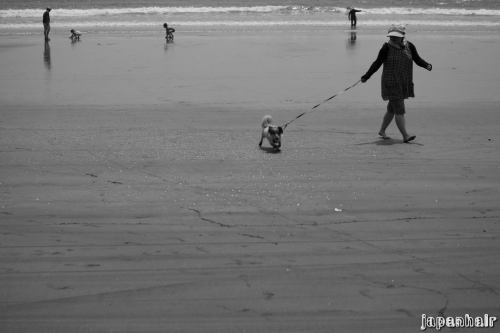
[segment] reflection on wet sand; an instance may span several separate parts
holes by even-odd
[[[77,45],[75,44],[80,42],[80,39],[74,38],[70,38],[71,40],[71,45],[73,46]]]
[[[357,38],[357,32],[353,27],[353,29],[348,31],[348,37],[347,41],[346,48],[352,48],[355,46]]]
[[[51,69],[51,55],[50,46],[48,41],[45,41],[44,48],[43,59],[44,57],[44,62],[46,69],[50,71]]]

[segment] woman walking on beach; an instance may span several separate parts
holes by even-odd
[[[43,19],[44,31],[45,41],[49,41],[50,23],[50,14],[51,8],[46,8],[46,10],[43,15]]]
[[[416,135],[409,135],[406,130],[404,114],[405,110],[404,100],[410,97],[414,97],[414,85],[412,80],[413,70],[413,61],[419,66],[431,71],[432,65],[423,60],[418,54],[415,46],[410,42],[405,40],[405,27],[392,25],[388,31],[389,41],[384,44],[379,52],[378,56],[369,69],[361,78],[361,82],[365,82],[383,65],[381,90],[383,100],[388,100],[387,111],[384,117],[379,133],[380,137],[387,139],[386,129],[395,117],[396,124],[403,137],[403,141],[407,143],[415,139]]]

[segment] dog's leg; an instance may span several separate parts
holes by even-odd
[[[263,142],[264,136],[265,135],[261,135],[261,138],[259,143],[259,147],[261,147]]]

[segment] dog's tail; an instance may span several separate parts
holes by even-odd
[[[272,117],[269,115],[265,115],[262,120],[262,128],[268,127],[272,122]]]

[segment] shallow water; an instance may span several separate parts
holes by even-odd
[[[259,3],[240,1],[169,2],[168,7],[162,2],[148,0],[137,2],[124,1],[117,3],[113,1],[101,1],[87,2],[63,1],[52,3],[52,28],[67,30],[73,28],[89,33],[108,32],[152,32],[161,29],[161,25],[166,21],[183,31],[199,31],[214,30],[218,31],[286,29],[291,31],[323,28],[332,29],[345,29],[348,25],[345,7],[351,3],[340,1],[318,2],[311,6],[280,0],[263,1]],[[360,3],[359,7],[362,11],[358,15],[358,24],[365,29],[384,30],[392,23],[406,24],[414,30],[432,31],[437,30],[457,31],[465,29],[475,31],[492,30],[497,32],[500,28],[500,3],[489,0],[471,2],[457,1],[440,2],[430,1],[419,1],[417,5],[413,1],[399,2],[398,6],[394,6],[392,1],[383,1]],[[20,3],[4,2],[0,6],[0,34],[35,34],[40,28],[40,21],[43,11],[38,2],[26,2]]]

